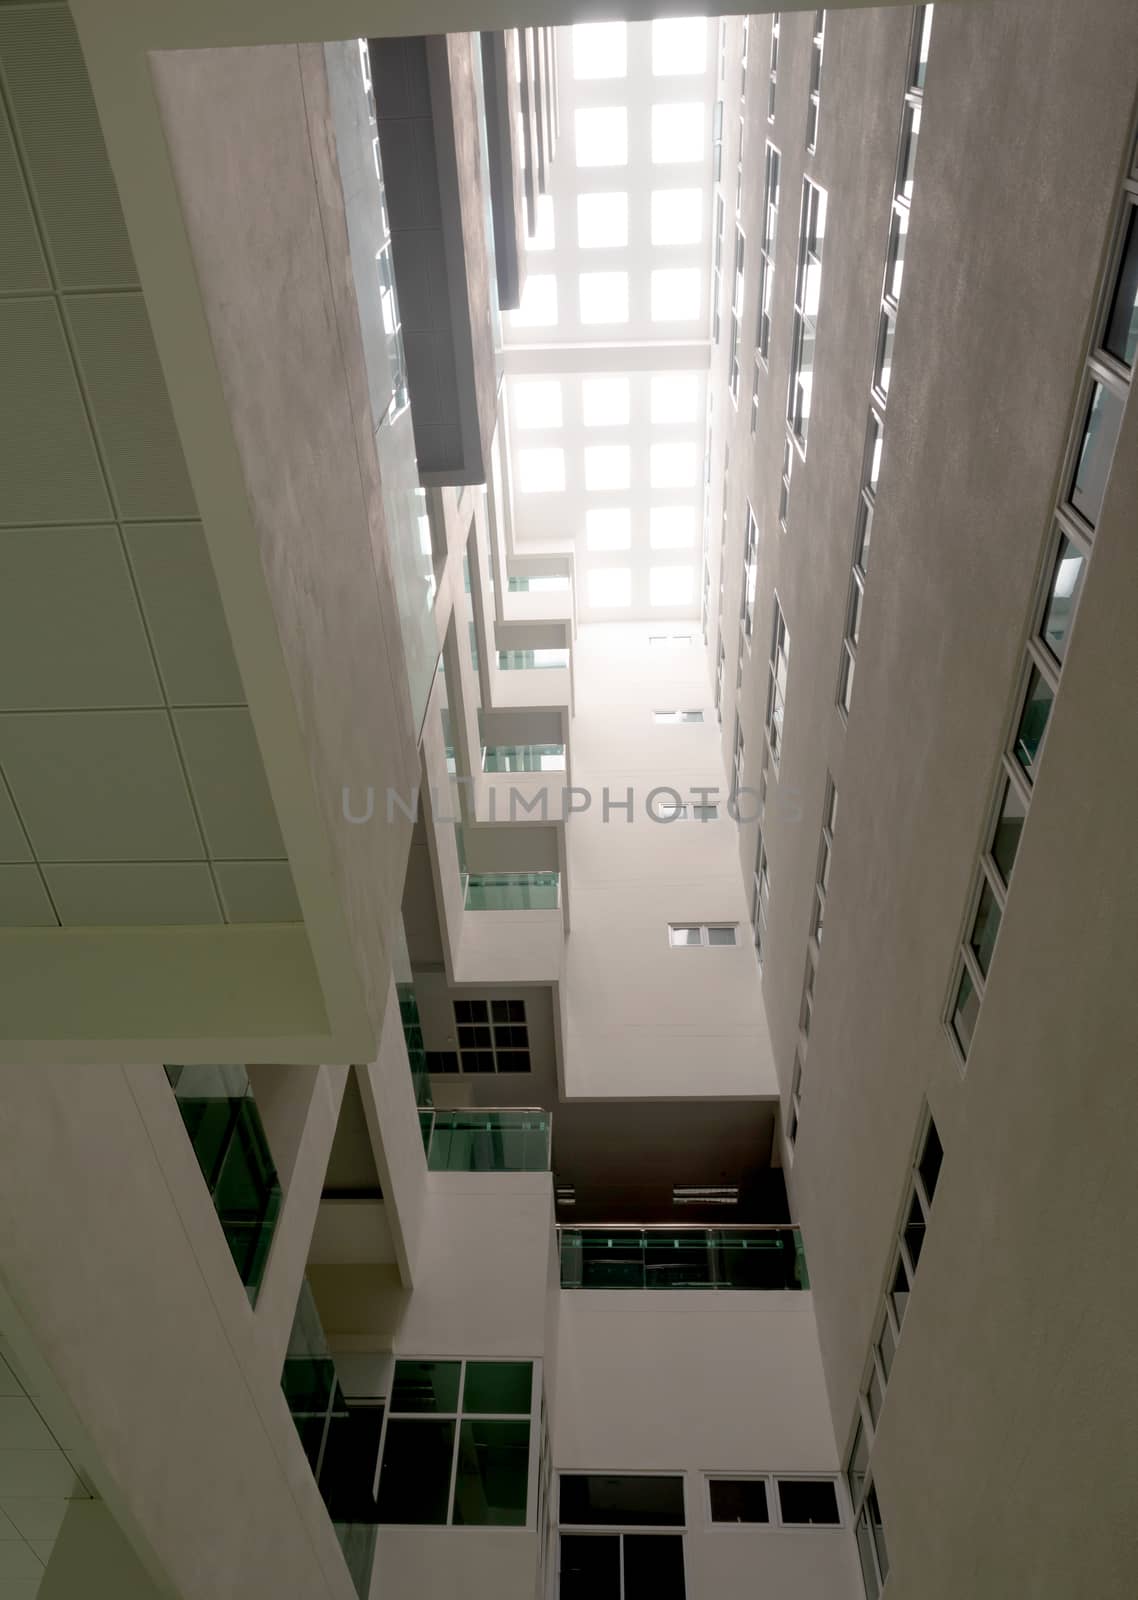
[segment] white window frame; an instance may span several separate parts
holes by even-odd
[[[783,729],[788,688],[790,640],[788,626],[776,591],[773,601],[774,608],[768,674],[768,689],[765,718],[766,738],[772,766],[777,776],[779,770],[784,739]]]
[[[738,947],[738,922],[723,922],[701,923],[687,922],[667,924],[669,948],[689,950],[699,948],[725,949]],[[682,930],[699,930],[700,939],[698,944],[672,941],[672,932]],[[709,936],[712,929],[731,931],[733,938],[730,942],[718,941],[713,944]]]
[[[795,282],[791,356],[786,409],[787,423],[799,454],[805,459],[810,419],[813,409],[813,381],[817,363],[817,343],[821,296],[821,282],[828,203],[828,192],[812,179],[804,175],[800,211],[798,251]],[[804,357],[808,341],[811,349],[809,390],[803,389]],[[817,289],[818,305],[811,307],[809,291],[812,279]]]

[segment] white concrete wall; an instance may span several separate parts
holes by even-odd
[[[843,1525],[839,1529],[711,1526],[705,1474],[777,1473],[831,1475],[838,1467],[809,1293],[562,1291],[560,1301],[553,1452],[557,1471],[683,1473],[685,1481],[688,1600],[752,1600],[757,1594],[794,1595],[799,1600],[851,1600],[860,1593],[847,1506],[842,1502]]]
[[[583,626],[576,647],[579,714],[574,723],[574,783],[592,794],[590,808],[570,818],[567,829],[569,871],[574,895],[573,925],[566,951],[566,1094],[572,1096],[663,1097],[762,1096],[776,1093],[774,1069],[751,937],[748,907],[738,872],[735,823],[726,814],[727,789],[704,654],[697,644],[677,649],[648,646],[649,625]],[[645,798],[658,785],[671,785],[685,797],[702,785],[719,791],[720,821],[661,824],[646,815]],[[736,948],[672,949],[668,942],[668,922],[737,922]],[[653,709],[703,709],[703,725],[655,725]],[[614,802],[634,789],[633,813],[613,809],[605,822],[603,794],[606,785]]]

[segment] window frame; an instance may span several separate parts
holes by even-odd
[[[710,923],[672,922],[667,923],[668,949],[726,949],[739,947],[738,930],[739,926],[737,922],[715,921]],[[698,929],[701,936],[698,943],[673,941],[672,932],[680,929],[687,930]],[[709,937],[712,930],[720,931],[725,930],[733,933],[733,938],[729,941],[712,942]]]
[[[811,48],[811,65],[805,146],[807,154],[816,154],[818,130],[820,118],[820,95],[823,64],[826,9],[820,8],[815,11],[815,17]]]
[[[784,737],[783,729],[788,694],[790,639],[788,628],[777,591],[773,597],[772,633],[768,669],[768,687],[765,716],[766,741],[770,754],[770,759],[776,778],[779,772]]]
[[[786,412],[787,425],[799,454],[804,460],[807,452],[809,425],[813,409],[813,382],[817,361],[816,353],[821,303],[821,281],[828,212],[828,191],[808,175],[804,175],[802,182],[791,345]],[[809,370],[810,384],[808,398],[804,398],[802,378],[805,370],[804,356],[808,345],[811,351]],[[812,271],[817,285],[817,305],[810,311],[810,288]]]
[[[769,370],[769,362],[779,213],[781,201],[781,151],[768,137],[765,146],[763,210],[760,226],[760,272],[756,313],[756,356],[764,371]]]

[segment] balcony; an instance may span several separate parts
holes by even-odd
[[[480,1108],[476,1110],[436,1110],[432,1113],[427,1148],[427,1165],[431,1171],[460,1172],[486,1171],[505,1172],[538,1172],[550,1170],[551,1115],[540,1108]]]
[[[244,1065],[235,1065],[166,1066],[167,1076],[174,1090],[179,1109],[233,1259],[251,1302],[256,1303],[282,1202],[282,1191]]]
[[[512,746],[482,746],[482,761],[483,771],[489,773],[562,772],[566,771],[566,750],[564,744],[533,744]]]
[[[600,1225],[560,1229],[561,1287],[565,1289],[758,1290],[804,1290],[810,1288],[800,1230],[791,1225],[707,1227],[663,1224],[651,1227]]]
[[[558,872],[505,872],[501,873],[470,873],[466,875],[465,907],[466,911],[504,911],[555,910],[559,908],[560,876]]]
[[[498,665],[500,670],[539,670],[566,669],[569,664],[569,651],[567,647],[537,647],[530,649],[511,649],[498,651]]]

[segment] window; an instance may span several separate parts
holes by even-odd
[[[914,31],[913,63],[911,73],[911,83],[914,88],[923,90],[928,62],[934,8],[931,3],[918,7]]]
[[[464,1074],[476,1074],[531,1071],[531,1063],[525,1002],[519,999],[455,1000],[453,1004],[458,1050],[458,1068]]]
[[[705,154],[704,107],[701,102],[683,103],[666,102],[653,104],[651,118],[651,155],[654,164],[689,164],[701,161]]]
[[[584,453],[585,485],[587,491],[622,491],[628,488],[630,480],[630,451],[628,445],[614,446],[585,446]]]
[[[697,418],[699,406],[699,381],[697,376],[662,374],[651,377],[650,415],[653,424],[684,424],[694,422]]]
[[[738,796],[743,786],[742,782],[745,758],[745,743],[739,719],[738,712],[736,712],[733,747],[732,778],[732,795],[738,809]]]
[[[395,1364],[390,1402],[383,1426],[378,1493],[378,1520],[383,1524],[524,1526],[526,1521],[533,1372],[531,1362],[439,1361],[398,1360]]]
[[[628,607],[631,603],[631,569],[626,567],[592,568],[588,574],[589,606],[596,608],[615,608]]]
[[[656,246],[676,246],[697,244],[701,241],[704,200],[702,190],[686,188],[653,190],[651,196],[651,243]]]
[[[801,451],[805,455],[812,402],[812,391],[827,201],[826,191],[804,177],[800,222],[787,420]]]
[[[1013,742],[1013,755],[1030,779],[1034,779],[1037,762],[1054,699],[1054,687],[1044,676],[1039,666],[1031,666],[1019,720]]]
[[[888,305],[883,305],[880,317],[877,349],[874,378],[874,388],[883,400],[887,397],[890,385],[895,331],[895,317]]]
[[[698,447],[692,442],[669,442],[650,445],[649,474],[651,488],[693,489],[698,481],[700,462]]]
[[[808,948],[800,1007],[799,1028],[803,1041],[807,1041],[810,1035],[816,974],[815,954],[813,948]]]
[[[576,165],[580,168],[593,167],[622,166],[627,164],[628,146],[627,111],[625,107],[601,107],[575,110],[574,123],[576,147]]]
[[[518,451],[520,488],[523,493],[563,492],[565,486],[565,462],[564,451],[560,448],[523,448]]]
[[[586,546],[589,551],[615,551],[631,548],[631,515],[629,510],[619,508],[586,510]]]
[[[685,1521],[683,1477],[664,1475],[610,1475],[561,1473],[559,1478],[560,1496],[559,1520],[563,1526],[683,1526]]]
[[[777,1484],[780,1519],[783,1526],[820,1525],[839,1526],[841,1521],[836,1492],[836,1483],[833,1479],[779,1478]]]
[[[652,71],[654,76],[686,76],[702,74],[705,69],[708,24],[706,18],[700,17],[654,20],[652,24]]]
[[[1126,397],[1104,382],[1094,382],[1088,403],[1069,496],[1070,502],[1092,528],[1098,523],[1122,418]]]
[[[627,69],[627,30],[624,21],[588,24],[575,24],[572,29],[573,77],[580,79],[616,78],[625,76]]]
[[[780,173],[780,153],[768,140],[766,147],[764,178],[764,196],[760,250],[760,273],[758,303],[757,353],[764,366],[769,362],[771,323],[771,311],[773,299],[775,251],[777,239]]]
[[[670,565],[666,566],[652,566],[649,570],[649,602],[652,607],[681,607],[689,604],[692,598],[694,583],[694,569],[689,565]]]
[[[811,154],[816,150],[820,108],[820,95],[826,14],[824,9],[815,11],[814,30],[812,44],[810,86],[807,117],[806,148]]]
[[[776,12],[771,15],[771,22],[767,108],[768,121],[773,121],[775,117],[780,31],[780,13]]]
[[[683,1534],[647,1534],[637,1533],[585,1534],[562,1532],[560,1540],[560,1600],[685,1600]]]
[[[589,272],[580,274],[578,281],[580,316],[583,324],[627,322],[629,313],[628,292],[628,274],[624,272]]]
[[[733,401],[737,404],[738,399],[740,372],[740,328],[743,311],[744,289],[745,238],[741,229],[736,225],[735,236],[735,249],[731,307],[729,385]]]
[[[775,595],[766,714],[766,731],[772,761],[777,772],[781,756],[785,702],[787,687],[789,655],[789,635],[777,595]]]
[[[708,1485],[712,1523],[736,1524],[767,1524],[770,1520],[765,1479],[759,1478],[737,1479],[711,1478]]]
[[[648,642],[650,647],[653,646],[667,649],[684,648],[690,648],[692,641],[691,634],[655,634],[649,636]]]
[[[819,951],[821,946],[832,857],[837,805],[837,792],[832,777],[827,774],[818,865],[811,928],[811,936]]]
[[[651,317],[653,321],[690,321],[699,317],[701,303],[702,275],[699,268],[665,268],[652,270],[650,280]]]
[[[627,378],[617,377],[596,377],[583,379],[582,391],[583,420],[587,427],[628,425],[630,413],[629,382]]]
[[[657,798],[652,813],[659,820],[666,823],[681,821],[712,822],[718,820],[719,814],[718,805],[687,802],[669,796]]]
[[[692,710],[675,710],[653,711],[654,722],[659,725],[668,724],[703,724],[703,712],[701,708]]]
[[[521,431],[556,429],[562,425],[562,393],[560,380],[539,380],[515,383],[511,389],[512,404],[511,411],[515,426]]]
[[[668,924],[669,946],[676,947],[734,947],[737,943],[737,925],[733,924]]]
[[[749,642],[753,633],[755,596],[757,580],[758,526],[749,499],[746,505],[746,526],[743,565],[741,619],[743,636]]]
[[[1102,348],[1128,369],[1133,368],[1138,347],[1138,207],[1131,206],[1128,211],[1122,248],[1102,341]]]
[[[691,506],[657,506],[649,509],[649,542],[652,549],[687,549],[695,544],[695,512]]]
[[[553,250],[555,243],[555,226],[554,207],[552,197],[546,194],[539,194],[537,198],[535,224],[534,230],[526,239],[526,248],[528,253],[540,253]]]
[[[792,442],[789,435],[784,439],[783,448],[779,504],[779,522],[783,531],[787,531],[794,453]]]
[[[528,273],[519,308],[510,313],[512,326],[521,327],[552,326],[558,322],[557,280],[553,274]]]
[[[1071,538],[1060,533],[1058,548],[1052,572],[1051,582],[1045,598],[1045,607],[1040,634],[1055,660],[1061,664],[1065,656],[1069,632],[1082,583],[1087,557]]]
[[[721,632],[717,636],[717,650],[715,684],[715,707],[718,721],[722,723],[722,694],[725,663],[725,652]]]
[[[753,931],[753,939],[760,966],[763,961],[767,927],[769,916],[770,888],[769,867],[763,839],[760,831],[757,845],[755,866],[753,878],[751,916]]]
[[[801,1105],[803,1070],[800,1053],[796,1049],[793,1066],[790,1105],[787,1130],[787,1139],[792,1151],[796,1142],[801,1116]]]
[[[577,216],[578,243],[581,249],[620,248],[628,243],[628,198],[625,192],[581,193],[577,198]]]
[[[724,229],[725,209],[723,195],[716,191],[716,219],[714,239],[712,285],[712,334],[713,342],[718,343],[720,331],[720,309],[722,294],[722,250]]]

